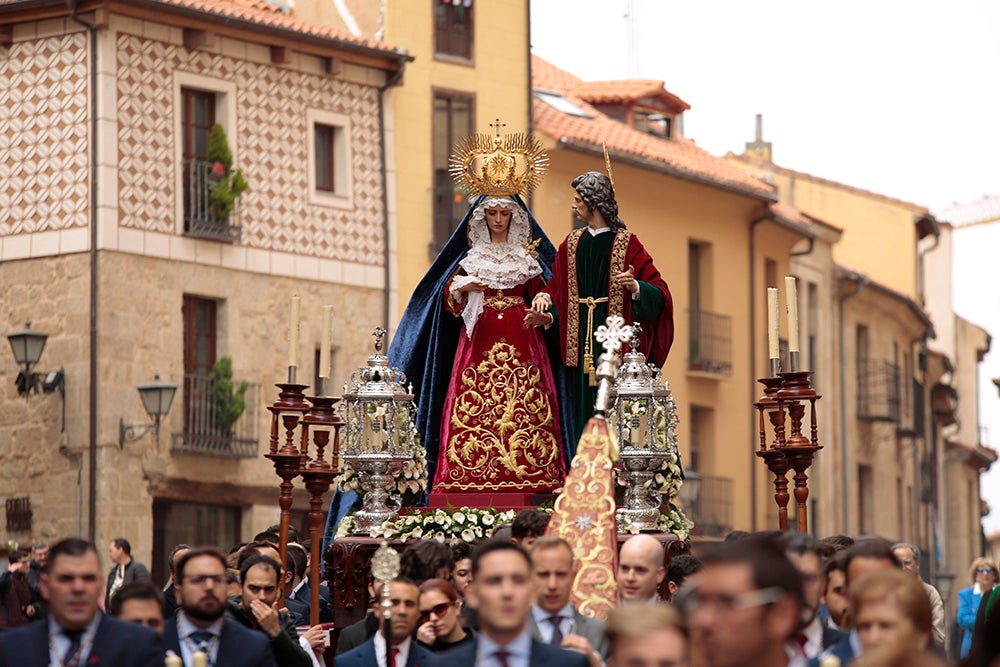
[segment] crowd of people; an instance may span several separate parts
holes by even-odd
[[[665,556],[662,541],[644,533],[627,538],[620,550],[616,575],[619,602],[605,622],[582,614],[571,602],[577,554],[572,544],[546,533],[547,513],[526,509],[480,545],[414,539],[403,546],[398,576],[388,583],[389,618],[381,614],[382,582],[369,577],[370,612],[356,624],[335,630],[336,664],[345,667],[483,666],[654,667],[796,667],[948,665],[945,610],[938,592],[920,578],[920,551],[914,545],[839,535],[820,540],[796,531],[732,532],[724,542],[701,548],[698,555]],[[76,537],[11,553],[0,583],[0,667],[58,665],[280,667],[308,667],[326,664],[332,614],[329,589],[320,586],[321,623],[310,627],[308,553],[291,530],[285,563],[279,563],[278,539],[273,527],[227,553],[217,548],[177,545],[169,555],[166,587],[152,584],[147,567],[132,558],[129,541],[117,538],[109,545],[110,571],[102,575],[96,546]],[[1000,666],[1000,576],[995,563],[981,557],[972,564],[969,587],[959,591],[955,623],[964,634],[953,641],[962,667]]]

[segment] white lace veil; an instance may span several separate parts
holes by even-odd
[[[530,240],[530,222],[526,211],[510,197],[487,197],[474,210],[468,226],[468,240],[470,247],[482,243],[491,243],[489,229],[485,219],[486,209],[493,207],[501,207],[512,211],[507,243],[519,245]]]

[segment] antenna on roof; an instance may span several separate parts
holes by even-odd
[[[637,0],[628,0],[625,17],[627,26],[627,74],[628,78],[633,79],[638,78],[639,74],[638,59],[638,33],[637,4]]]

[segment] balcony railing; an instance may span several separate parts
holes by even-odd
[[[211,209],[210,194],[217,181],[211,177],[212,164],[203,160],[187,160],[185,164],[184,181],[184,201],[185,235],[227,242],[239,242],[241,235],[241,227],[239,223],[239,203],[237,199],[235,211],[229,216],[222,218],[215,216]]]
[[[685,510],[688,517],[694,521],[694,534],[699,536],[718,537],[726,536],[732,529],[732,479],[718,476],[703,474],[700,481],[700,486],[697,496]]]
[[[900,413],[899,380],[899,370],[897,365],[883,359],[859,359],[858,364],[857,414],[859,418],[874,421],[883,421],[898,422]]]
[[[729,376],[732,371],[732,324],[730,316],[703,311],[694,311],[690,313],[689,370]]]
[[[230,458],[250,458],[258,456],[257,415],[260,403],[260,384],[250,383],[245,396],[246,408],[229,431],[219,426],[216,414],[216,406],[211,397],[212,380],[202,375],[184,375],[184,428],[182,432],[173,434],[172,451]]]

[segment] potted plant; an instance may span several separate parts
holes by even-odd
[[[234,425],[245,410],[246,404],[245,395],[249,386],[248,382],[243,380],[237,388],[233,382],[232,359],[228,356],[223,356],[216,361],[210,373],[210,398],[214,411],[214,423],[219,432],[227,438],[231,438]]]
[[[248,184],[240,169],[232,170],[233,156],[225,129],[217,122],[210,130],[206,160],[211,166],[209,178],[212,182],[209,187],[208,200],[209,215],[217,219],[225,219],[234,213],[236,200],[248,189]]]

